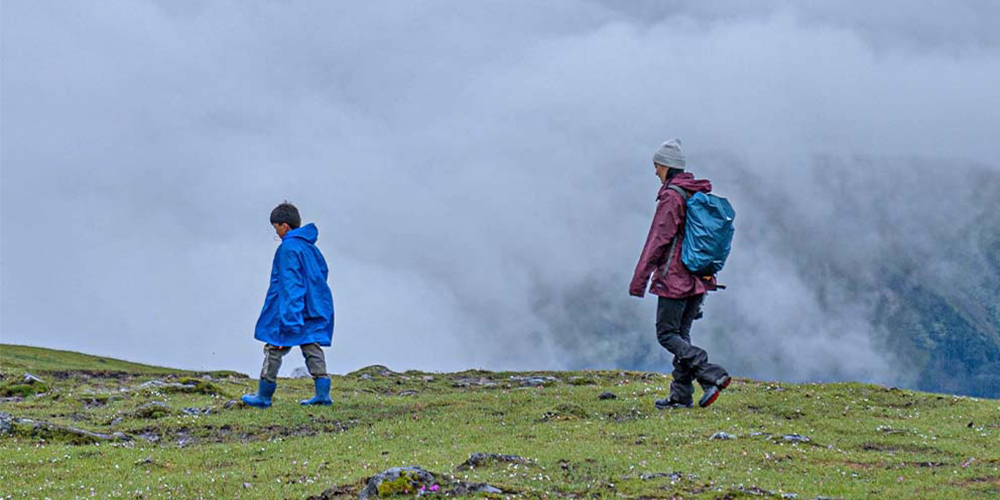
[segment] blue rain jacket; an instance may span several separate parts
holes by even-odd
[[[334,309],[331,291],[327,283],[328,267],[322,254],[315,245],[318,235],[317,227],[311,223],[286,233],[274,256],[269,286],[262,311],[255,328],[255,339],[277,346],[296,346],[311,343],[318,343],[322,346],[330,346],[334,327]]]

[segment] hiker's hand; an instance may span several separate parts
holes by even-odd
[[[641,298],[644,297],[645,293],[644,287],[640,288],[632,287],[630,287],[629,294],[632,296]]]

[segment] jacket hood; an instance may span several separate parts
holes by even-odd
[[[290,231],[281,239],[284,240],[290,238],[297,238],[302,239],[314,245],[318,238],[318,230],[313,222],[299,228]]]
[[[659,192],[658,199],[662,199],[665,194],[669,190],[669,186],[674,185],[682,188],[690,192],[696,192],[709,193],[713,189],[710,181],[703,179],[695,179],[692,173],[685,172],[676,175],[668,180],[663,186]]]

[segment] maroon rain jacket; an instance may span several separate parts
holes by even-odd
[[[649,293],[662,297],[678,299],[701,294],[715,289],[714,277],[697,278],[682,263],[680,257],[684,234],[686,210],[685,201],[680,194],[668,187],[675,185],[688,191],[689,195],[695,192],[709,193],[712,189],[710,181],[695,179],[693,175],[685,172],[676,175],[667,181],[660,190],[657,197],[658,202],[646,243],[643,249],[628,292],[633,296],[644,297],[646,284],[652,273],[652,281],[649,287]],[[667,256],[675,234],[678,239],[672,256]],[[664,273],[664,268],[669,259],[669,265]]]

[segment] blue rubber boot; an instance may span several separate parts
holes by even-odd
[[[271,382],[261,379],[259,382],[258,393],[255,395],[243,395],[241,399],[247,405],[263,409],[270,407],[272,403],[272,397],[276,388],[276,382]]]
[[[300,405],[331,405],[332,401],[330,395],[331,380],[326,377],[314,379],[315,393],[314,397],[310,399],[300,401]]]

